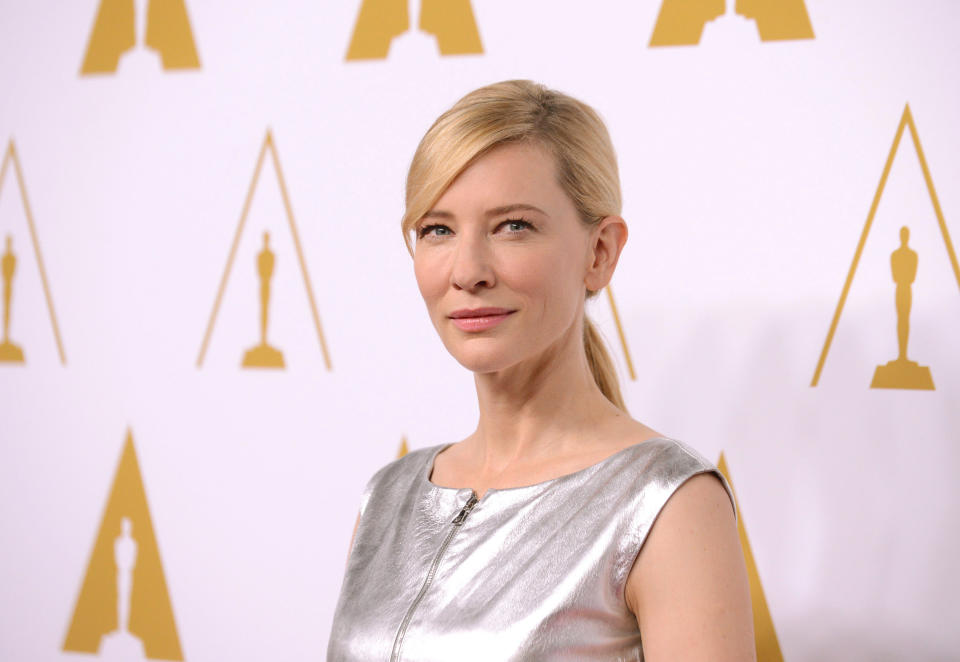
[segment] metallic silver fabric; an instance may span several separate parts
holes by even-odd
[[[327,654],[328,662],[492,662],[512,660],[642,661],[641,632],[624,599],[626,577],[659,511],[677,488],[694,474],[714,471],[730,494],[729,486],[713,465],[694,450],[675,440],[657,438],[629,447],[581,471],[529,486],[490,490],[477,502],[472,489],[439,487],[429,481],[434,458],[445,444],[414,451],[382,468],[371,478],[361,499],[361,515],[334,618]]]

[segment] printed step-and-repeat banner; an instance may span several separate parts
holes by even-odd
[[[346,0],[336,3],[213,3],[196,0],[43,0],[0,8],[0,254],[3,327],[0,342],[0,660],[323,660],[360,493],[373,472],[408,449],[455,441],[472,431],[476,416],[472,379],[442,348],[426,315],[399,232],[405,171],[419,138],[438,114],[474,87],[509,78],[531,78],[584,99],[606,118],[619,154],[630,237],[612,285],[589,309],[612,348],[632,415],[712,457],[732,480],[740,507],[739,531],[750,574],[759,660],[946,660],[960,657],[960,575],[956,568],[960,529],[960,269],[956,252],[960,226],[960,5],[950,1],[672,0],[569,2],[486,0]]]

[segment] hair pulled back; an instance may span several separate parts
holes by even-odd
[[[438,118],[423,137],[415,153],[407,176],[405,196],[406,209],[401,226],[408,252],[413,253],[412,238],[415,225],[431,208],[461,172],[473,162],[497,146],[510,142],[532,141],[548,149],[556,161],[559,184],[573,202],[582,221],[588,225],[596,224],[605,217],[621,214],[621,194],[616,156],[607,129],[599,116],[590,106],[565,94],[528,80],[509,80],[482,87],[469,93]],[[619,408],[626,411],[614,365],[599,333],[589,318],[585,316],[583,339],[587,360],[596,383],[605,396]],[[596,296],[596,291],[586,290],[586,298]]]

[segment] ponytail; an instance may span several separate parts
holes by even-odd
[[[584,319],[584,346],[589,367],[596,383],[605,397],[626,414],[627,410],[622,396],[618,379],[613,362],[601,336],[589,318],[585,314]]]

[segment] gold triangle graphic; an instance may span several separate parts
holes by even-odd
[[[905,128],[909,127],[911,136],[934,211],[958,287],[960,287],[960,268],[924,154],[908,103],[904,109],[862,232],[858,243],[819,358],[811,383],[811,387],[817,386],[860,259],[877,210]]]
[[[331,363],[306,265],[298,232],[275,144],[270,130],[268,128],[256,162],[254,173],[247,192],[227,261],[214,302],[197,360],[197,367],[201,368],[216,321],[216,318],[229,277],[257,185],[266,154],[270,153],[277,176],[279,188],[305,286],[311,313],[327,371],[331,370]]]
[[[649,47],[695,45],[699,44],[706,24],[721,17],[725,10],[725,3],[732,0],[663,0],[649,44]],[[814,34],[804,0],[736,0],[734,11],[737,15],[755,20],[761,42],[804,39],[814,39]]]
[[[54,336],[57,346],[61,364],[66,365],[65,354],[53,303],[51,293],[38,238],[37,232],[27,194],[19,158],[12,138],[11,137],[0,168],[0,194],[2,194],[3,186],[8,166],[12,163],[22,202],[24,214],[26,218],[36,262],[39,272]]]
[[[407,440],[403,435],[401,443],[398,450],[397,459],[398,459],[406,455],[409,451]]]
[[[630,352],[627,344],[626,337],[612,291],[612,286],[609,285],[605,288],[607,293],[609,302],[617,330],[619,339],[622,347],[629,374],[632,381],[636,381],[636,375]]]
[[[94,654],[114,652],[125,659],[147,658],[180,661],[184,659],[178,635],[131,431],[128,432],[63,647],[64,651]]]
[[[408,0],[362,0],[345,60],[385,59],[388,55],[392,40],[411,29]],[[442,55],[473,54],[483,54],[483,48],[470,0],[411,0],[420,3],[420,23],[415,28],[436,36],[438,49]]]
[[[201,68],[184,0],[142,0],[136,4],[131,0],[101,0],[90,36],[81,69],[81,75],[112,73],[116,71],[121,57],[137,45],[137,25],[145,23],[144,45],[160,54],[164,70]],[[146,10],[145,22],[136,15],[137,5],[144,6]]]
[[[741,508],[735,494],[733,483],[726,462],[724,455],[721,451],[717,467],[726,478],[734,494],[734,498],[736,502],[738,534],[743,552],[747,570],[753,610],[755,639],[757,658],[757,662],[783,662],[783,657],[752,551],[746,532]]]

